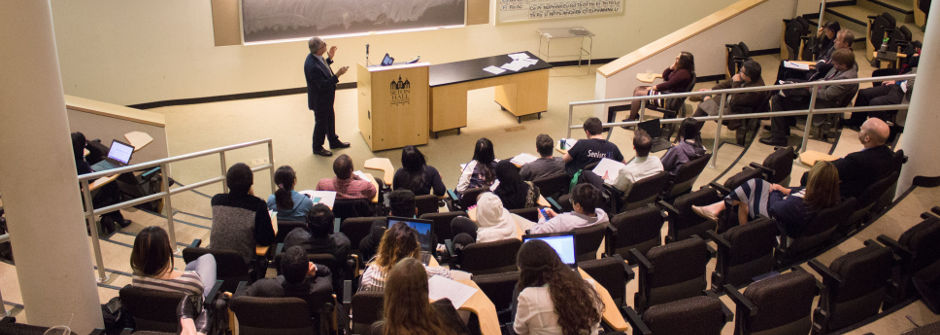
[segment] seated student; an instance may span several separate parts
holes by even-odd
[[[644,129],[637,129],[634,136],[633,144],[636,154],[635,158],[618,171],[618,174],[614,181],[614,187],[628,195],[633,183],[639,180],[656,174],[665,170],[658,156],[649,156],[652,146],[652,139]]]
[[[692,81],[692,75],[694,71],[694,57],[691,53],[683,51],[676,58],[674,64],[665,69],[662,74],[663,82],[653,86],[640,86],[635,88],[633,96],[654,96],[664,93],[685,92]],[[641,101],[634,101],[631,105],[630,115],[623,122],[638,120]],[[648,106],[657,104],[654,99],[647,103]]]
[[[446,194],[446,188],[442,180],[439,172],[433,167],[426,164],[425,157],[415,146],[410,145],[403,148],[401,158],[402,168],[398,169],[395,174],[393,180],[393,189],[405,189],[410,190],[417,195],[423,195],[430,194],[433,188],[433,193],[438,196],[442,196]]]
[[[208,249],[223,250],[233,250],[240,254],[248,264],[255,256],[255,249],[257,245],[266,246],[271,245],[275,239],[275,234],[265,201],[253,195],[252,187],[253,181],[253,172],[245,163],[236,163],[226,172],[226,184],[229,189],[229,193],[217,194],[211,199],[212,212],[213,216]]]
[[[496,168],[496,176],[499,183],[494,192],[502,201],[505,208],[510,209],[516,209],[532,207],[536,206],[540,194],[538,188],[531,181],[525,182],[521,179],[518,168],[508,160],[504,160],[497,163]]]
[[[862,125],[858,135],[859,141],[863,145],[863,149],[857,152],[851,153],[833,162],[838,171],[841,182],[840,187],[842,198],[857,197],[871,184],[893,172],[900,169],[900,164],[894,159],[894,153],[885,143],[890,133],[889,127],[883,120],[876,118],[869,118]]]
[[[573,211],[560,214],[555,213],[552,209],[545,209],[548,218],[540,216],[539,222],[530,228],[529,232],[535,234],[561,232],[566,232],[578,228],[586,227],[598,224],[609,223],[609,218],[605,211],[599,207],[602,201],[602,197],[599,190],[594,185],[582,183],[578,185],[572,190],[570,200],[574,209]]]
[[[517,218],[524,220],[505,209],[499,197],[490,192],[485,192],[480,195],[477,202],[476,213],[476,222],[471,221],[469,218],[461,216],[455,217],[450,223],[451,231],[454,235],[454,241],[455,245],[464,246],[477,242],[489,242],[502,240],[510,238],[519,238],[517,230]]]
[[[743,224],[760,216],[771,218],[777,223],[780,236],[797,237],[818,211],[829,208],[838,204],[840,200],[839,191],[839,172],[831,162],[820,161],[815,164],[809,174],[809,180],[806,188],[790,188],[777,184],[773,184],[758,178],[751,179],[737,188],[723,200],[706,206],[692,206],[692,210],[699,215],[717,223],[717,216],[730,205],[738,206],[738,222]]]
[[[334,216],[329,207],[322,203],[318,203],[307,213],[305,220],[307,227],[306,229],[298,228],[291,231],[285,236],[284,243],[284,248],[288,249],[295,246],[300,246],[307,254],[327,253],[332,254],[339,264],[343,264],[349,255],[350,251],[351,243],[348,237],[341,232],[334,232]],[[345,274],[343,266],[331,269],[335,279],[339,282],[343,279]]]
[[[544,177],[550,176],[565,172],[565,163],[563,159],[559,157],[553,157],[554,141],[548,134],[539,134],[536,139],[536,143],[537,151],[540,157],[534,161],[524,164],[519,172],[521,177],[524,181],[530,181]]]
[[[854,35],[850,30],[842,30],[838,22],[833,21],[820,28],[817,34],[817,44],[815,47],[815,64],[811,64],[808,70],[789,68],[786,67],[784,61],[780,62],[776,79],[774,83],[776,84],[781,81],[798,82],[802,82],[825,75],[831,68],[831,55],[836,50],[845,48],[851,50],[851,46],[854,42]]]
[[[858,88],[858,83],[851,84],[825,85],[817,86],[817,93],[815,103],[815,108],[828,108],[845,106],[855,94]],[[821,80],[825,81],[857,78],[857,68],[853,52],[848,49],[837,49],[832,56],[832,68]],[[807,109],[809,105],[812,92],[809,87],[782,91],[778,94],[774,95],[772,99],[772,110],[777,111]],[[762,144],[777,146],[785,146],[790,132],[790,126],[795,123],[795,117],[791,116],[773,117],[771,124],[771,136],[759,139]]]
[[[679,166],[706,154],[706,150],[702,144],[700,130],[703,123],[692,118],[686,118],[681,124],[679,134],[677,138],[678,144],[670,148],[661,160],[664,170],[674,175],[678,170]]]
[[[336,177],[332,178],[322,178],[318,183],[316,187],[317,191],[336,191],[336,199],[371,199],[376,195],[377,191],[375,186],[370,181],[362,179],[353,173],[354,167],[352,160],[348,155],[342,154],[335,159],[333,165],[333,170]]]
[[[598,294],[589,282],[580,277],[579,273],[572,270],[561,261],[557,253],[546,242],[539,240],[530,240],[523,244],[517,254],[517,263],[520,273],[516,289],[518,296],[514,301],[515,311],[513,329],[518,335],[537,334],[565,334],[598,334],[603,311],[605,307]]]
[[[417,212],[414,193],[409,190],[395,190],[389,194],[389,202],[390,216],[414,218]],[[385,219],[374,222],[370,231],[360,242],[359,247],[359,251],[364,260],[370,260],[376,252],[386,229],[385,224]]]
[[[276,278],[266,278],[256,281],[247,288],[244,295],[256,297],[294,297],[302,299],[307,302],[312,317],[316,316],[325,303],[330,300],[333,289],[330,270],[325,266],[315,264],[308,260],[306,252],[299,246],[292,246],[280,255],[279,265],[280,273]]]
[[[91,168],[91,166],[85,158],[84,151],[87,145],[87,141],[82,132],[73,132],[71,135],[73,150],[78,175],[95,172]],[[116,183],[112,182],[105,185],[101,188],[94,195],[92,203],[95,208],[105,207],[122,201],[120,191]],[[133,222],[124,218],[120,210],[101,215],[100,221],[103,228],[107,231],[116,229],[115,224],[125,227],[129,226]]]
[[[458,179],[457,185],[455,189],[457,193],[462,193],[469,189],[484,187],[489,187],[495,180],[495,156],[492,142],[486,138],[481,138],[476,142],[472,160],[465,165]]]
[[[599,161],[604,158],[612,159],[619,162],[625,160],[619,149],[615,144],[606,140],[604,135],[601,120],[595,117],[591,117],[584,121],[583,127],[587,138],[577,141],[574,146],[568,149],[563,158],[566,170],[569,174],[573,174],[588,165]]]
[[[361,276],[360,291],[380,291],[385,288],[389,270],[399,261],[405,258],[421,259],[421,248],[417,231],[404,223],[398,222],[387,229],[382,236],[378,251],[373,261],[371,261]],[[439,275],[453,280],[451,271],[442,267],[434,267],[425,265],[424,268],[429,276]]]
[[[296,221],[302,221],[313,206],[312,200],[308,197],[295,191],[294,187],[296,184],[296,172],[289,166],[285,165],[278,168],[274,175],[274,181],[277,187],[275,193],[269,196],[267,202],[268,209],[277,212],[277,218],[280,219]]]
[[[374,323],[371,330],[371,334],[378,335],[406,334],[411,335],[461,335],[470,333],[457,313],[449,299],[445,298],[429,304],[429,294],[428,277],[420,261],[412,258],[404,258],[395,264],[389,272],[386,287],[384,291],[383,320]]]
[[[711,90],[754,87],[764,86],[764,82],[761,76],[761,68],[760,64],[752,60],[747,60],[743,64],[739,72],[730,79],[726,80],[711,88]],[[745,93],[733,94],[728,95],[725,107],[724,115],[754,113],[768,99],[764,92],[749,92]],[[720,101],[709,96],[705,96],[703,101],[698,106],[693,116],[717,116],[720,105]],[[740,120],[728,120],[728,127],[733,130],[740,126]],[[710,89],[703,89],[700,91],[707,91]],[[720,98],[720,94],[715,96]]]
[[[204,254],[192,262],[188,263],[183,271],[174,270],[174,249],[165,230],[157,226],[149,226],[140,231],[135,238],[130,259],[134,275],[131,282],[132,286],[169,292],[178,292],[190,297],[181,303],[177,311],[180,318],[181,334],[206,334],[210,324],[203,302],[210,291],[205,288],[210,288],[215,284],[217,271],[215,259],[212,254]]]
[[[898,104],[902,103],[905,98],[910,99],[912,93],[915,80],[910,78],[909,80],[893,81],[885,81],[880,83],[880,85],[869,88],[859,90],[854,105],[856,107],[886,105]],[[897,111],[892,111],[862,112],[853,112],[850,120],[844,120],[843,124],[857,129],[869,116],[881,119],[887,121],[893,121]],[[914,74],[918,71],[916,67],[911,70],[910,74]]]

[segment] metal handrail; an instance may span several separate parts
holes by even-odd
[[[99,282],[106,282],[109,278],[105,270],[101,253],[98,231],[95,216],[112,212],[147,202],[163,199],[164,203],[163,207],[166,212],[168,237],[175,246],[176,240],[172,212],[171,196],[183,192],[204,186],[225,181],[226,167],[225,152],[252,146],[266,144],[268,152],[268,163],[251,168],[252,172],[268,169],[272,180],[271,184],[272,194],[275,190],[273,156],[273,140],[269,138],[181,155],[107,170],[79,175],[78,177],[84,202],[84,215],[91,232],[92,242],[92,247],[95,257]],[[99,208],[93,208],[91,192],[89,188],[90,181],[103,177],[151,168],[160,166],[161,172],[161,192],[159,192]],[[201,157],[219,153],[221,175],[172,189],[169,188],[169,164]],[[223,192],[227,192],[227,186],[223,183]]]
[[[779,116],[807,116],[806,127],[803,136],[800,152],[805,152],[809,136],[813,115],[821,114],[865,112],[889,109],[907,109],[909,105],[903,104],[855,107],[847,107],[815,109],[817,91],[814,87],[879,81],[916,79],[916,74],[905,74],[889,76],[808,82],[777,85],[688,92],[664,94],[653,96],[637,96],[569,102],[568,119],[566,138],[571,138],[571,129],[580,129],[584,126],[572,124],[574,107],[592,105],[640,101],[640,110],[639,119],[635,121],[603,123],[602,127],[635,126],[644,121],[646,101],[652,100],[721,94],[719,108],[717,116],[692,117],[701,121],[718,121],[719,125],[725,120],[764,118]],[[729,115],[724,115],[726,98],[730,94],[753,92],[776,91],[795,88],[806,88],[812,86],[809,109]],[[721,130],[720,125],[716,132],[710,164],[711,168],[716,166]],[[673,118],[671,119],[660,119],[660,124],[680,123],[686,118]]]

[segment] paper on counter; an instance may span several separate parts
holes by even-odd
[[[509,54],[508,56],[512,58],[514,61],[517,60],[530,59],[527,53],[515,53],[513,54]]]
[[[512,163],[517,166],[521,166],[536,160],[539,158],[535,156],[527,153],[521,153],[511,159],[511,163]]]
[[[493,66],[492,65],[485,68],[483,68],[483,70],[493,74],[499,74],[505,72],[506,70],[499,67]]]
[[[470,297],[478,291],[478,289],[444,277],[435,275],[428,280],[429,292],[429,299],[432,301],[436,301],[447,297],[451,302],[455,309],[459,309]]]

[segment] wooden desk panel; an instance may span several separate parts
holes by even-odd
[[[548,83],[549,69],[542,70],[526,72],[435,87],[431,87],[431,110],[430,117],[431,131],[434,132],[458,128],[467,127],[467,91],[496,86],[495,99],[497,103],[517,117],[544,112],[547,108]]]

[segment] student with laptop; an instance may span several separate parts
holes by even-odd
[[[642,129],[637,129],[634,136],[633,143],[636,154],[635,158],[620,169],[614,183],[615,188],[625,193],[628,193],[636,181],[656,174],[663,171],[664,169],[659,157],[649,155],[652,148],[652,138]]]
[[[415,202],[415,195],[410,189],[393,190],[388,196],[389,202],[390,215],[397,217],[415,217],[417,210]],[[387,223],[385,219],[375,221],[371,227],[370,232],[359,242],[359,252],[363,260],[370,260],[376,253],[383,235],[387,227]]]
[[[528,232],[535,234],[562,232],[566,232],[575,229],[609,222],[608,214],[601,208],[599,208],[602,198],[600,191],[594,186],[586,183],[579,184],[572,190],[570,200],[574,210],[570,212],[559,214],[550,209],[544,209],[540,215],[539,222],[531,227]]]
[[[87,146],[87,142],[83,133],[79,132],[72,132],[71,136],[77,172],[79,175],[89,173],[95,172],[92,167],[86,160],[84,154],[84,150]],[[120,202],[120,191],[118,187],[114,182],[103,186],[93,197],[93,207],[98,208],[108,206]],[[109,234],[117,229],[116,225],[126,227],[132,223],[131,220],[125,219],[120,210],[101,215],[100,221],[104,233]],[[128,163],[131,155],[127,155]]]
[[[516,305],[513,329],[518,335],[535,334],[598,334],[604,306],[599,296],[590,283],[585,280],[576,272],[562,262],[555,250],[543,240],[534,239],[524,243],[517,254],[517,265],[520,271],[520,277],[517,285],[518,297],[514,300]]]
[[[421,249],[419,233],[404,222],[397,222],[389,227],[382,236],[376,256],[368,265],[361,278],[359,291],[383,291],[389,271],[399,260],[410,257],[421,260]],[[439,275],[453,280],[451,270],[441,267],[428,266],[424,264],[428,277]]]

